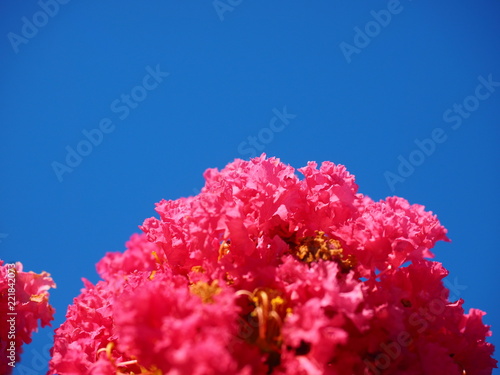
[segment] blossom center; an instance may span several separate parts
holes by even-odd
[[[303,237],[295,244],[291,247],[291,251],[294,256],[305,263],[309,263],[320,260],[331,261],[335,261],[340,265],[342,272],[349,272],[355,265],[355,260],[353,255],[344,256],[344,250],[340,242],[336,239],[328,238],[323,231],[316,231],[316,235]]]
[[[237,295],[246,295],[253,307],[251,311],[247,316],[248,320],[256,320],[258,327],[258,334],[249,336],[249,341],[259,347],[262,351],[270,353],[280,353],[282,341],[281,330],[284,320],[291,312],[291,308],[287,307],[287,304],[280,291],[269,288],[258,288],[252,292],[244,290],[237,291]]]
[[[200,297],[203,303],[214,303],[213,297],[221,292],[222,289],[218,286],[218,281],[214,279],[210,284],[203,281],[199,281],[191,285],[190,284],[190,289],[191,293],[196,295]]]
[[[114,342],[108,342],[106,347],[98,349],[96,353],[96,359],[98,359],[101,353],[105,353],[107,359],[113,364],[117,367],[116,375],[163,375],[163,372],[155,366],[153,366],[149,369],[146,368],[140,365],[138,360],[136,359],[127,360],[127,361],[116,362],[113,353],[115,346]]]

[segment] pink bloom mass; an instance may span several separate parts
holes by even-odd
[[[0,374],[4,375],[11,374],[22,353],[22,345],[30,343],[32,333],[37,330],[39,322],[42,327],[49,325],[53,318],[54,311],[48,300],[49,295],[48,290],[56,286],[49,274],[45,272],[38,274],[31,272],[24,272],[21,262],[6,264],[0,259],[0,315],[2,320],[0,324]]]
[[[463,300],[451,300],[442,280],[448,273],[441,263],[430,260],[434,244],[439,240],[448,241],[446,230],[432,213],[399,197],[393,197],[377,202],[359,193],[353,176],[341,165],[325,162],[319,167],[313,162],[298,170],[304,177],[300,179],[294,169],[275,158],[262,156],[248,161],[236,160],[222,170],[210,169],[205,172],[206,183],[198,196],[158,202],[155,207],[159,217],[146,219],[141,227],[143,234],[131,236],[124,253],[108,253],[96,266],[103,280],[94,285],[87,281],[81,294],[68,309],[66,321],[57,329],[49,374],[141,374],[168,375],[253,374],[366,375],[371,374],[490,375],[497,361],[492,358],[494,347],[485,340],[491,333],[481,320],[485,312],[475,309],[463,312]]]

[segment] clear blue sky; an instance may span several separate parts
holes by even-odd
[[[62,323],[67,307],[82,288],[81,276],[96,282],[95,263],[108,251],[124,250],[124,243],[146,217],[154,216],[154,202],[194,194],[203,184],[202,173],[207,167],[222,167],[237,157],[246,158],[261,151],[299,168],[311,160],[344,164],[356,176],[361,192],[377,200],[396,194],[436,212],[453,242],[436,246],[437,257],[451,273],[448,279],[462,286],[454,292],[466,301],[465,308],[476,307],[489,312],[484,321],[494,326],[491,341],[500,347],[500,305],[498,301],[499,154],[500,96],[500,4],[495,0],[470,2],[444,1],[266,1],[232,0],[210,1],[122,1],[91,2],[42,0],[38,1],[1,0],[0,9],[0,257],[8,261],[22,261],[27,270],[50,272],[58,285],[50,299],[57,310],[54,328]],[[34,336],[14,374],[45,374],[43,358],[50,343],[50,328]]]

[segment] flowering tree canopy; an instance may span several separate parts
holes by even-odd
[[[496,363],[492,356],[494,347],[485,341],[490,332],[482,321],[483,312],[474,308],[464,314],[463,300],[451,301],[442,280],[448,273],[440,263],[431,261],[431,249],[438,240],[448,241],[446,230],[432,213],[397,196],[376,202],[359,193],[354,178],[343,166],[325,162],[319,168],[312,162],[298,170],[305,178],[300,179],[293,168],[265,155],[248,161],[236,160],[222,170],[210,169],[205,172],[206,185],[197,196],[156,203],[159,218],[147,218],[141,227],[143,234],[133,234],[124,253],[108,253],[96,266],[103,280],[94,285],[85,280],[85,287],[68,310],[67,319],[56,332],[49,374],[192,374],[196,375],[219,374],[347,374],[436,374],[477,375],[490,374]]]

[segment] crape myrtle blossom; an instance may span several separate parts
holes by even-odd
[[[497,363],[492,357],[494,347],[485,340],[491,333],[482,321],[483,312],[476,308],[464,313],[462,300],[451,301],[442,280],[448,273],[440,263],[431,261],[433,245],[440,240],[448,241],[446,230],[432,213],[397,196],[376,202],[359,193],[353,177],[343,166],[325,162],[319,167],[313,162],[298,170],[305,177],[300,179],[291,167],[264,155],[249,161],[236,160],[222,170],[210,169],[205,172],[206,185],[197,196],[156,203],[159,218],[147,218],[141,227],[144,233],[132,236],[124,253],[108,253],[96,266],[103,280],[94,285],[87,281],[81,294],[68,309],[66,321],[56,332],[49,374],[149,374],[162,375],[201,374],[362,375],[376,374],[477,375],[490,374]]]
[[[31,272],[24,272],[21,262],[7,264],[0,259],[0,316],[2,320],[0,324],[0,374],[11,374],[16,362],[20,360],[22,345],[32,342],[32,333],[37,330],[39,322],[42,327],[50,325],[55,311],[48,301],[49,295],[48,290],[56,286],[49,274],[45,272],[38,274]]]

